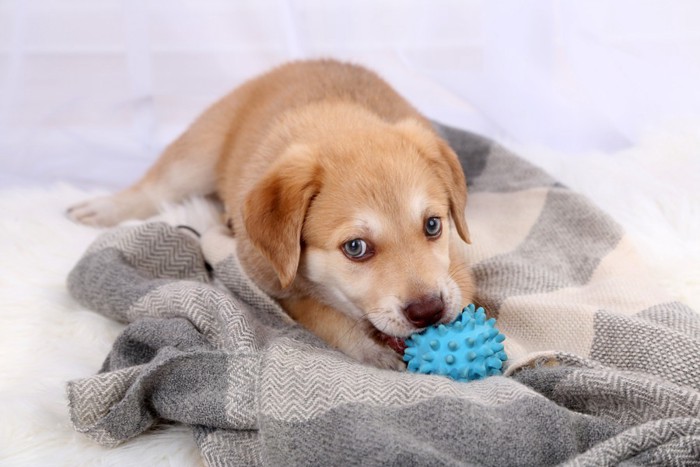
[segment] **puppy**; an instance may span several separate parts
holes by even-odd
[[[465,179],[456,155],[433,130],[430,123],[376,74],[361,67],[329,60],[291,62],[243,84],[204,112],[162,155],[139,182],[117,194],[93,199],[69,208],[68,213],[73,220],[93,226],[110,226],[129,218],[145,218],[156,213],[159,205],[195,195],[216,194],[223,203],[241,263],[249,276],[267,293],[278,300],[289,315],[330,344],[358,360],[382,368],[401,368],[402,337],[433,324],[450,322],[473,297],[473,280],[464,258],[464,244],[470,242],[465,213],[467,195]]]

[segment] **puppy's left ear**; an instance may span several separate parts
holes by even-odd
[[[287,288],[293,281],[296,276],[301,254],[301,234],[304,220],[312,198],[320,189],[320,168],[317,163],[312,149],[302,145],[294,145],[287,149],[271,167],[263,178],[254,187],[246,198],[243,209],[243,218],[247,235],[252,243],[270,263],[277,275],[282,288]]]
[[[413,119],[406,119],[397,123],[396,127],[406,136],[421,148],[421,152],[428,160],[446,189],[450,200],[450,212],[459,235],[466,243],[471,244],[470,236],[465,217],[465,212],[467,200],[467,192],[466,181],[462,167],[456,154],[446,142],[420,122]]]

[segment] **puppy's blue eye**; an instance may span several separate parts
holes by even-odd
[[[346,256],[350,258],[355,260],[362,259],[369,254],[368,247],[367,243],[362,239],[354,239],[347,242],[342,245],[342,249]]]
[[[432,238],[436,238],[440,236],[442,230],[441,219],[438,217],[431,217],[426,220],[424,229],[426,236]]]

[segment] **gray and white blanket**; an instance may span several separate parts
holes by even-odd
[[[478,284],[478,302],[497,317],[512,362],[505,375],[463,384],[439,377],[373,369],[350,360],[295,324],[247,278],[233,254],[232,239],[217,228],[197,238],[188,230],[157,222],[109,230],[91,246],[67,279],[70,292],[82,305],[127,324],[97,376],[68,383],[70,411],[75,429],[109,447],[125,442],[164,420],[190,424],[207,465],[554,465],[700,465],[700,316],[683,304],[667,300],[649,277],[619,226],[589,202],[505,149],[471,133],[443,127],[439,128],[459,155],[470,185],[468,216],[474,246],[469,249]]]

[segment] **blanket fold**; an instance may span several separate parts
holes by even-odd
[[[471,190],[467,215],[475,246],[467,251],[476,273],[480,300],[498,320],[512,362],[505,376],[461,384],[442,377],[410,374],[365,367],[329,347],[295,323],[248,279],[235,256],[232,239],[223,229],[212,229],[196,239],[188,231],[159,222],[109,230],[90,247],[67,279],[69,291],[80,304],[127,324],[97,376],[70,382],[67,389],[72,421],[76,429],[107,447],[121,444],[163,420],[190,424],[207,465],[611,465],[626,462],[653,465],[697,465],[700,453],[700,318],[691,308],[668,299],[655,286],[619,226],[591,204],[530,164],[484,138],[451,128],[438,127],[460,157]]]

